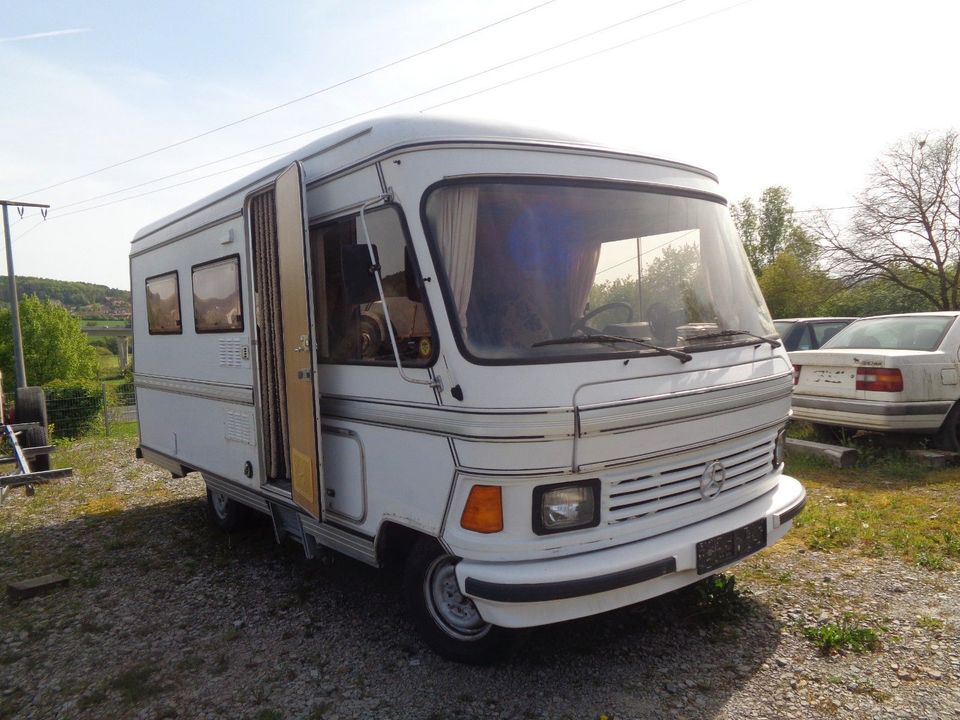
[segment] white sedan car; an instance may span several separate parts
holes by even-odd
[[[828,341],[821,349],[789,353],[794,366],[793,416],[826,428],[844,428],[921,433],[936,436],[936,442],[945,449],[960,451],[960,358],[960,331],[959,312],[933,312],[870,317],[853,322]]]

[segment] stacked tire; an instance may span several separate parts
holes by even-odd
[[[17,424],[36,423],[36,425],[26,428],[21,432],[19,442],[22,449],[48,446],[48,422],[44,390],[39,387],[25,387],[16,389],[15,400],[15,418]],[[29,460],[30,468],[33,472],[49,470],[51,468],[50,453],[35,456]]]

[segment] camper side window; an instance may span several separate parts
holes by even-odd
[[[366,224],[379,266],[387,306],[385,311],[371,269],[369,250],[364,239],[358,214],[311,228],[310,236],[318,359],[327,362],[393,364],[394,357],[386,322],[388,313],[404,366],[424,366],[432,362],[434,355],[433,331],[429,314],[421,295],[419,278],[399,212],[392,206],[365,213]]]
[[[149,278],[145,280],[148,329],[150,334],[182,334],[179,292],[178,272],[174,271]]]
[[[234,255],[198,265],[192,268],[193,299],[195,328],[196,333],[235,332],[243,331],[243,320],[240,287],[240,278],[239,255]]]

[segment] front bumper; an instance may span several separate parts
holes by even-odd
[[[934,432],[939,429],[954,403],[948,401],[908,402],[893,402],[873,400],[858,400],[802,395],[795,394],[792,399],[793,417],[811,422],[882,431]]]
[[[794,516],[802,509],[806,496],[802,485],[792,477],[782,475],[777,486],[760,497],[733,510],[702,522],[639,541],[602,550],[547,560],[515,562],[486,562],[463,560],[457,566],[457,577],[462,592],[473,600],[485,621],[504,627],[532,627],[592,615],[646,600],[697,581],[696,546],[699,542],[742,527],[761,518],[766,518],[766,545],[772,545],[786,533]]]

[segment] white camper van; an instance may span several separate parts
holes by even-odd
[[[539,130],[421,118],[371,120],[315,142],[282,161],[141,230],[132,243],[131,262],[140,456],[175,473],[202,472],[215,522],[233,528],[250,509],[271,515],[278,539],[293,537],[310,556],[322,546],[374,565],[404,561],[404,589],[414,622],[428,644],[450,659],[480,663],[497,657],[513,629],[543,625],[625,606],[685,586],[779,540],[805,502],[803,486],[781,471],[793,375],[712,174],[701,169]]]

